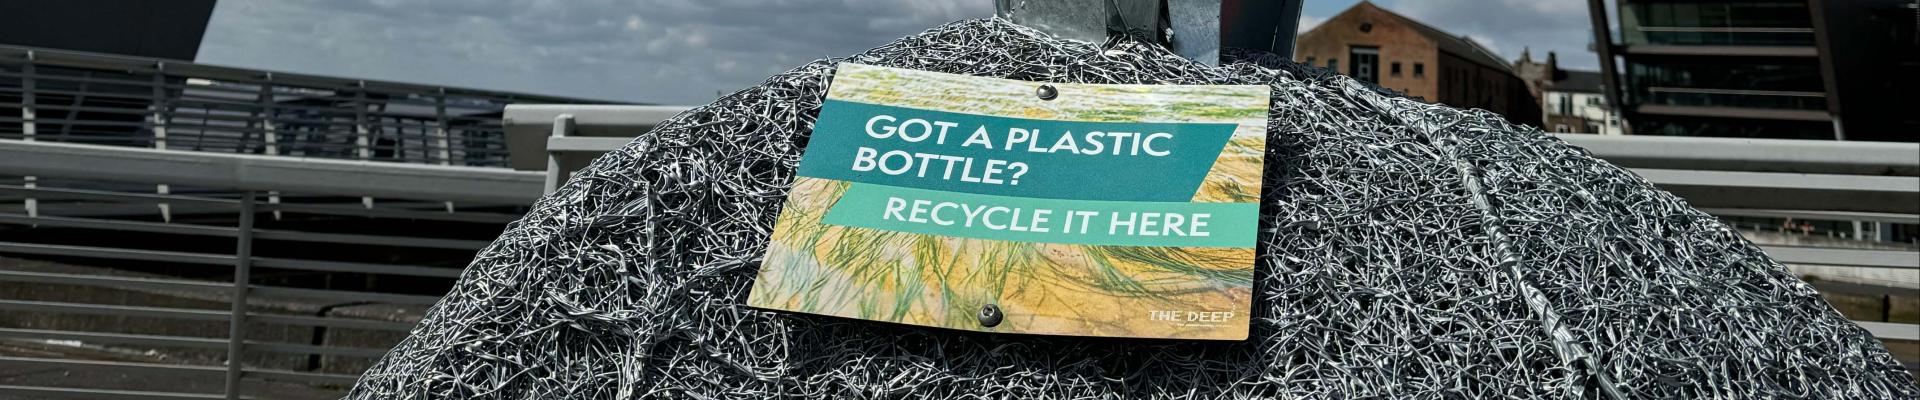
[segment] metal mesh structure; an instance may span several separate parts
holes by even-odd
[[[1920,398],[1912,378],[1875,338],[1837,313],[1811,289],[1727,226],[1630,173],[1529,127],[1511,125],[1492,113],[1421,103],[1320,70],[1281,61],[1207,67],[1153,46],[1118,39],[1104,44],[1065,41],[997,19],[959,21],[844,59],[818,60],[673,118],[619,150],[598,159],[483,250],[455,287],[405,340],[359,380],[349,399],[474,398],[885,398],[889,399],[1320,398]],[[750,309],[743,304],[837,61],[1046,82],[1271,85],[1272,103],[1251,335],[1239,342],[1106,339],[982,334]]]

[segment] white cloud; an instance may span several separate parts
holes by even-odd
[[[951,21],[990,16],[991,1],[901,0],[879,1],[810,0],[250,0],[219,2],[199,54],[200,62],[292,72],[503,90],[588,98],[698,105],[712,100],[715,93],[735,91],[815,58],[848,55]]]
[[[1457,35],[1467,35],[1510,61],[1517,58],[1522,48],[1530,48],[1538,58],[1548,51],[1557,51],[1561,66],[1588,69],[1598,69],[1598,55],[1588,51],[1587,44],[1593,41],[1586,0],[1401,0],[1381,6]]]
[[[1314,28],[1323,23],[1327,20],[1327,17],[1323,17],[1308,15],[1302,15],[1299,22],[1297,33],[1304,33]]]

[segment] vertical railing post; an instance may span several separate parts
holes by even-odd
[[[435,99],[436,127],[433,134],[437,142],[440,165],[450,165],[452,154],[449,135],[449,122],[446,111],[446,88],[439,88]]]
[[[225,391],[226,399],[240,399],[240,384],[244,367],[245,327],[248,304],[252,249],[253,230],[256,208],[256,193],[248,190],[241,200],[236,242],[234,279],[232,285],[232,296]]]
[[[280,155],[276,123],[277,119],[275,105],[277,100],[274,93],[273,76],[271,72],[266,72],[258,84],[259,92],[257,101],[260,110],[264,139],[266,155],[276,156]],[[279,191],[267,191],[267,204],[278,204],[280,200]],[[273,219],[277,221],[283,216],[280,210],[276,209],[272,211]]]
[[[31,50],[26,52],[26,58],[22,71],[22,141],[33,142],[37,133],[36,99],[35,64],[37,62],[35,53]],[[26,197],[23,204],[28,216],[38,218],[37,199],[33,197]],[[37,176],[23,176],[23,186],[30,190],[37,187]]]
[[[152,75],[149,123],[153,138],[153,148],[164,151],[168,148],[167,135],[170,118],[167,111],[170,106],[168,101],[165,74],[165,62],[157,62]],[[169,203],[162,201],[157,204],[164,222],[171,222],[171,212]],[[156,193],[163,196],[170,193],[170,187],[166,184],[156,184]]]
[[[442,87],[437,89],[435,100],[436,125],[433,131],[433,135],[438,149],[439,165],[451,165],[452,154],[449,136],[448,121],[446,110],[446,89]],[[447,212],[451,213],[455,212],[454,203],[448,200],[445,204]]]
[[[548,148],[547,155],[548,164],[542,193],[553,193],[565,180],[569,172],[563,169],[561,153]],[[567,137],[573,133],[575,126],[575,117],[571,114],[561,114],[555,117],[551,131],[551,137]]]
[[[371,133],[368,124],[366,86],[365,81],[356,81],[353,105],[354,109],[355,151],[355,156],[362,160],[371,159],[370,138]]]
[[[361,160],[370,160],[372,155],[370,138],[371,132],[368,125],[366,86],[365,81],[356,81],[356,90],[354,98],[355,126],[355,142],[356,156]],[[369,196],[363,196],[362,201],[365,208],[373,209],[373,198]]]

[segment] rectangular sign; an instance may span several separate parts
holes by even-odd
[[[1269,100],[1267,86],[1048,84],[842,63],[835,75],[748,300],[753,307],[972,331],[1055,335],[1238,340],[1247,337]]]

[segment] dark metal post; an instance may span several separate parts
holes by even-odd
[[[1805,3],[1809,10],[1810,17],[1826,99],[1827,110],[1831,116],[1831,124],[1836,140],[1847,140],[1841,106],[1836,63],[1836,53],[1832,50],[1836,39],[1829,20],[1828,0],[1810,0]]]
[[[356,81],[354,101],[355,123],[355,139],[356,157],[361,160],[371,160],[372,156],[370,130],[368,126],[366,85],[365,81]],[[362,202],[365,208],[372,209],[374,202],[373,198],[369,196],[362,196]]]
[[[1304,0],[1224,0],[1221,5],[1219,27],[1220,47],[1250,49],[1270,52],[1283,57],[1292,57]]]
[[[273,91],[274,85],[274,77],[270,71],[262,75],[262,80],[258,83],[259,87],[258,101],[260,109],[260,119],[265,145],[264,153],[277,156],[281,154],[278,142],[278,129],[276,125],[277,117],[275,107],[277,99]],[[267,191],[268,204],[276,204],[280,203],[279,191]],[[276,208],[272,213],[275,221],[282,219],[282,212]]]
[[[449,137],[450,133],[446,109],[446,88],[439,88],[436,93],[435,100],[436,126],[434,133],[438,148],[437,156],[439,156],[441,165],[451,165],[452,155]]]
[[[164,62],[156,62],[152,76],[152,94],[149,119],[150,130],[153,136],[153,147],[158,150],[166,150],[168,146],[167,137],[168,126],[171,121],[167,111],[169,106],[165,76],[166,66]],[[171,222],[170,204],[166,202],[161,202],[157,205],[164,221]],[[170,187],[166,184],[156,184],[156,194],[163,195],[170,194]]]
[[[254,218],[256,210],[256,192],[248,191],[241,200],[236,245],[235,272],[232,287],[232,295],[225,394],[227,399],[240,399],[240,384],[244,367],[245,327],[248,304]]]
[[[36,56],[33,51],[27,51],[25,62],[22,67],[22,109],[21,107],[23,141],[30,142],[34,141],[37,133],[36,96],[35,70]],[[30,217],[38,217],[37,198],[27,197],[22,204]],[[30,190],[37,187],[37,176],[23,176],[23,187]]]
[[[367,106],[366,85],[364,81],[357,81],[353,104],[354,110],[355,149],[356,157],[362,160],[367,160],[371,158],[370,139],[371,132],[367,125]]]
[[[1627,105],[1622,102],[1622,95],[1613,52],[1615,48],[1610,35],[1610,20],[1607,15],[1605,0],[1589,0],[1590,23],[1593,31],[1594,49],[1599,55],[1604,94],[1616,117],[1621,119],[1622,133],[1632,134],[1631,125],[1626,123]]]

